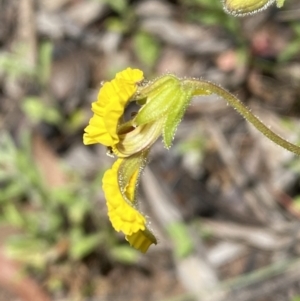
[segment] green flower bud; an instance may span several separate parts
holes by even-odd
[[[200,89],[196,86],[176,77],[176,76],[167,74],[161,77],[141,88],[139,88],[138,93],[137,102],[144,104],[132,122],[138,126],[153,122],[158,122],[163,120],[162,131],[163,140],[166,148],[171,146],[177,127],[183,116],[189,103],[194,95],[207,95],[212,92],[202,89]]]
[[[172,75],[166,75],[159,78],[151,84],[151,82],[145,87],[139,90],[139,98],[147,100],[146,102],[139,111],[134,119],[134,123],[140,125],[148,123],[157,120],[162,117],[166,116],[171,107],[173,103],[179,96],[181,92],[181,83],[179,79]]]
[[[276,1],[274,0],[223,0],[224,8],[226,12],[235,16],[244,16],[256,13],[266,9],[267,8]]]

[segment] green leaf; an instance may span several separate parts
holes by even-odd
[[[105,28],[106,26],[107,30],[114,32],[119,32],[121,33],[126,32],[127,28],[123,21],[120,19],[115,17],[111,17],[107,19],[106,18],[105,24]]]
[[[44,101],[41,99],[37,97],[28,97],[23,100],[22,104],[22,108],[25,113],[29,118],[29,119],[35,123],[38,123],[42,121],[45,121],[52,124],[58,124],[61,120],[61,116],[56,109],[46,105]]]
[[[14,79],[20,78],[24,76],[30,77],[34,75],[36,70],[34,70],[33,66],[26,59],[28,51],[29,50],[27,46],[23,44],[18,44],[10,51],[12,52],[6,52],[0,53],[0,74],[3,73],[8,75],[9,76]]]
[[[140,32],[134,36],[134,46],[136,54],[141,62],[145,64],[146,66],[151,67],[154,65],[157,60],[158,57],[160,52],[160,48],[159,44],[155,38],[148,34],[146,33]]]
[[[89,254],[96,249],[103,240],[104,236],[97,233],[97,234],[84,235],[81,229],[75,228],[74,227],[71,231],[71,238],[70,255],[73,259],[78,260]]]
[[[3,210],[6,221],[11,225],[21,228],[23,226],[24,222],[23,216],[22,215],[15,205],[11,204],[9,204],[5,206]]]
[[[40,47],[39,52],[39,63],[37,72],[38,74],[38,79],[40,80],[41,84],[45,85],[48,81],[50,76],[52,59],[53,44],[50,42],[43,42]]]
[[[88,200],[81,200],[81,201],[74,203],[68,210],[68,216],[70,220],[71,223],[76,224],[80,224],[84,219],[89,208],[87,201]]]
[[[205,7],[207,10],[207,8],[212,9],[220,8],[221,7],[220,3],[216,2],[218,1],[204,0],[189,0],[190,4],[196,4],[201,5]]]
[[[285,48],[279,55],[278,60],[280,62],[286,62],[291,60],[294,56],[298,55],[299,51],[300,44],[300,40],[298,39],[289,43]]]
[[[85,115],[84,111],[81,109],[77,109],[79,110],[74,111],[71,115],[68,122],[65,126],[69,133],[73,133],[79,130],[85,123],[86,122]]]
[[[193,251],[194,247],[192,240],[188,232],[187,228],[184,224],[184,223],[179,222],[175,222],[167,226],[167,230],[171,238],[174,245],[174,247],[175,253],[178,258],[183,258],[187,256]]]
[[[0,201],[0,202],[4,202],[11,201],[15,198],[22,196],[26,190],[24,187],[20,182],[12,180],[12,181],[5,186],[6,187],[1,188]],[[7,181],[7,178],[6,179]]]
[[[132,247],[126,246],[116,246],[111,249],[110,252],[111,257],[118,262],[124,263],[127,264],[131,264],[136,263],[139,257],[139,253],[134,249]]]
[[[125,12],[128,6],[128,0],[112,0],[114,1],[108,0],[101,0],[107,3],[111,8],[112,9],[121,14]]]
[[[192,139],[188,139],[181,141],[177,144],[176,149],[177,152],[182,155],[192,152],[194,152],[201,153],[203,150],[206,142],[205,141],[204,137],[200,136],[197,137]]]
[[[293,200],[293,204],[295,207],[296,208],[299,210],[300,210],[300,196],[296,196]]]
[[[13,258],[17,259],[17,260],[31,265],[37,268],[42,268],[45,266],[47,258],[47,252],[49,249],[49,247],[45,240],[40,240],[34,237],[30,237],[25,235],[23,236],[10,236],[5,246],[5,250],[8,255]]]

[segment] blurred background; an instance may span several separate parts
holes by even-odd
[[[0,301],[140,301],[193,301],[197,300],[212,301],[300,301],[300,162],[298,158],[270,142],[249,124],[221,99],[215,96],[195,98],[178,129],[173,146],[168,152],[159,140],[152,149],[150,163],[142,177],[139,194],[143,212],[150,216],[151,226],[160,242],[144,255],[129,247],[123,236],[113,230],[108,220],[101,184],[102,175],[114,160],[106,155],[106,150],[102,145],[84,146],[82,142],[83,130],[92,114],[91,103],[96,100],[101,81],[112,80],[116,72],[128,67],[143,69],[147,79],[169,72],[182,76],[202,78],[219,84],[240,98],[254,113],[277,133],[295,144],[300,143],[300,5],[298,0],[288,0],[280,11],[274,6],[259,14],[243,18],[234,18],[224,13],[220,0],[35,0],[0,0]]]

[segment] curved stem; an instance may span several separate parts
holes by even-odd
[[[202,95],[205,90],[207,94],[208,91],[212,92],[209,94],[216,94],[221,97],[225,99],[228,103],[230,105],[238,111],[242,116],[259,130],[263,134],[268,138],[278,145],[295,154],[300,156],[300,147],[285,140],[271,130],[254,115],[239,99],[224,89],[217,85],[210,82],[203,81],[201,80],[187,79],[182,82],[187,85],[194,88],[193,96]]]

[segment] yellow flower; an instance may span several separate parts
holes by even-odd
[[[92,110],[94,114],[85,130],[85,133],[83,139],[84,144],[89,144],[100,143],[106,146],[110,146],[111,147],[115,145],[119,142],[118,129],[120,119],[123,115],[126,106],[137,90],[137,83],[143,80],[143,73],[141,70],[128,68],[126,70],[119,72],[113,80],[104,84],[99,92],[97,101],[92,104]]]
[[[145,154],[139,154],[139,155],[124,159],[119,159],[113,164],[112,168],[106,171],[103,178],[103,187],[108,209],[108,215],[113,227],[117,231],[121,231],[125,234],[126,238],[133,247],[145,253],[152,243],[156,244],[157,242],[155,237],[146,226],[146,218],[138,210],[135,198],[135,192],[141,168],[145,161]]]
[[[139,230],[138,232],[134,233],[131,235],[126,235],[126,239],[130,244],[130,245],[136,249],[140,250],[141,252],[146,253],[148,249],[152,243],[157,244],[157,241],[154,235],[146,228],[144,231]]]
[[[145,253],[152,244],[157,244],[157,240],[147,226],[146,217],[139,211],[136,196],[137,184],[142,170],[145,166],[150,148],[161,134],[166,148],[171,146],[177,127],[182,119],[187,107],[194,96],[201,96],[215,94],[223,98],[243,116],[268,138],[288,150],[300,156],[300,147],[288,142],[273,132],[256,117],[234,96],[216,84],[202,80],[185,78],[181,79],[169,74],[164,75],[153,81],[140,83],[143,79],[143,71],[128,68],[116,75],[115,79],[104,84],[100,90],[97,101],[92,104],[92,110],[94,114],[85,130],[84,139],[84,144],[101,143],[108,147],[118,158],[111,168],[103,176],[103,187],[108,209],[108,215],[114,229],[123,232],[127,241],[135,248]],[[247,0],[246,3],[240,0],[223,0],[225,5],[230,4],[229,9],[248,12],[252,9],[259,9],[259,5],[266,5],[276,0]],[[128,121],[123,120],[124,111],[129,101],[134,101],[141,107],[135,115]],[[278,4],[283,4],[283,0],[277,0]]]
[[[146,217],[139,211],[136,199],[136,189],[140,174],[146,163],[146,159],[150,148],[157,139],[162,135],[166,147],[170,147],[178,124],[182,117],[195,89],[193,84],[183,85],[181,80],[172,75],[165,75],[153,81],[138,85],[143,79],[142,71],[130,68],[118,73],[112,81],[105,83],[99,92],[98,100],[92,104],[92,110],[94,114],[85,130],[84,139],[84,144],[100,143],[108,147],[113,154],[119,158],[103,176],[103,187],[108,209],[108,215],[113,227],[117,231],[122,231],[130,245],[142,252],[146,252],[151,244],[157,244],[156,238],[147,227]],[[125,109],[129,101],[135,101],[141,107],[135,115],[126,122],[123,117]]]

